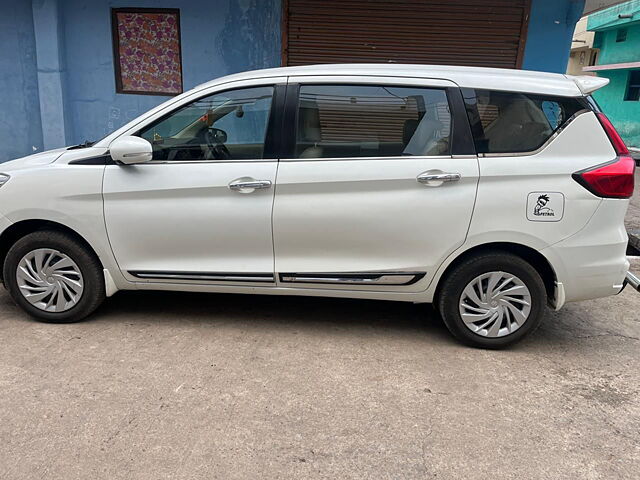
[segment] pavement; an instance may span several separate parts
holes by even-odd
[[[0,287],[0,479],[415,479],[633,479],[640,471],[640,295],[630,289],[615,297],[568,305],[559,312],[549,312],[539,331],[507,351],[483,351],[458,345],[429,306],[386,302],[336,299],[139,292],[121,292],[107,301],[88,322],[65,325],[37,324],[21,312]]]
[[[142,292],[119,292],[86,322],[68,325],[46,325],[29,320],[0,287],[0,479],[371,479],[636,479],[640,470],[640,294],[628,288],[619,296],[568,305],[559,312],[549,312],[539,331],[508,351],[486,351],[457,345],[430,306],[357,300]],[[629,231],[640,230],[640,193],[634,196],[626,221]],[[632,269],[640,273],[640,258],[632,260]]]

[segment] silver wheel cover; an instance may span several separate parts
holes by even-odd
[[[19,262],[16,273],[17,284],[21,293],[27,301],[40,310],[48,312],[57,313],[67,311],[77,304],[81,297],[84,289],[84,283],[82,274],[78,266],[69,256],[54,249],[42,248],[27,253]]]
[[[531,308],[531,294],[526,285],[516,276],[510,273],[498,271],[484,273],[472,280],[463,290],[459,303],[459,311],[463,322],[472,332],[485,337],[494,338],[506,336],[514,332],[522,326],[528,318]]]

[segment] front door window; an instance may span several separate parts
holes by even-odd
[[[215,94],[202,98],[175,111],[141,130],[138,135],[153,144],[153,160],[162,161],[254,160],[263,158],[264,145],[274,89],[270,86],[264,87],[238,89]]]

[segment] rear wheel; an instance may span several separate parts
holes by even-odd
[[[32,316],[41,321],[56,323],[67,323],[81,320],[94,311],[104,299],[105,295],[104,279],[100,263],[94,254],[81,243],[69,235],[55,231],[38,231],[25,236],[16,242],[7,253],[3,269],[3,276],[5,284],[14,301]]]
[[[502,348],[517,342],[536,329],[540,324],[544,316],[547,295],[544,283],[538,272],[527,262],[520,257],[504,252],[493,252],[479,255],[468,259],[454,268],[445,279],[439,294],[438,307],[446,325],[454,336],[468,345],[484,348]]]

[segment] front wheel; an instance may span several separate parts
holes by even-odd
[[[446,277],[439,294],[438,308],[447,327],[455,337],[469,345],[484,348],[502,348],[513,344],[535,330],[540,324],[544,316],[547,295],[544,283],[538,272],[527,262],[520,257],[504,252],[491,252],[472,257],[455,267]]]
[[[67,323],[81,320],[94,311],[105,298],[105,288],[102,268],[95,254],[74,238],[64,233],[56,231],[38,231],[27,235],[16,242],[8,251],[3,268],[3,277],[6,288],[16,303],[32,316],[39,320],[54,323]]]

